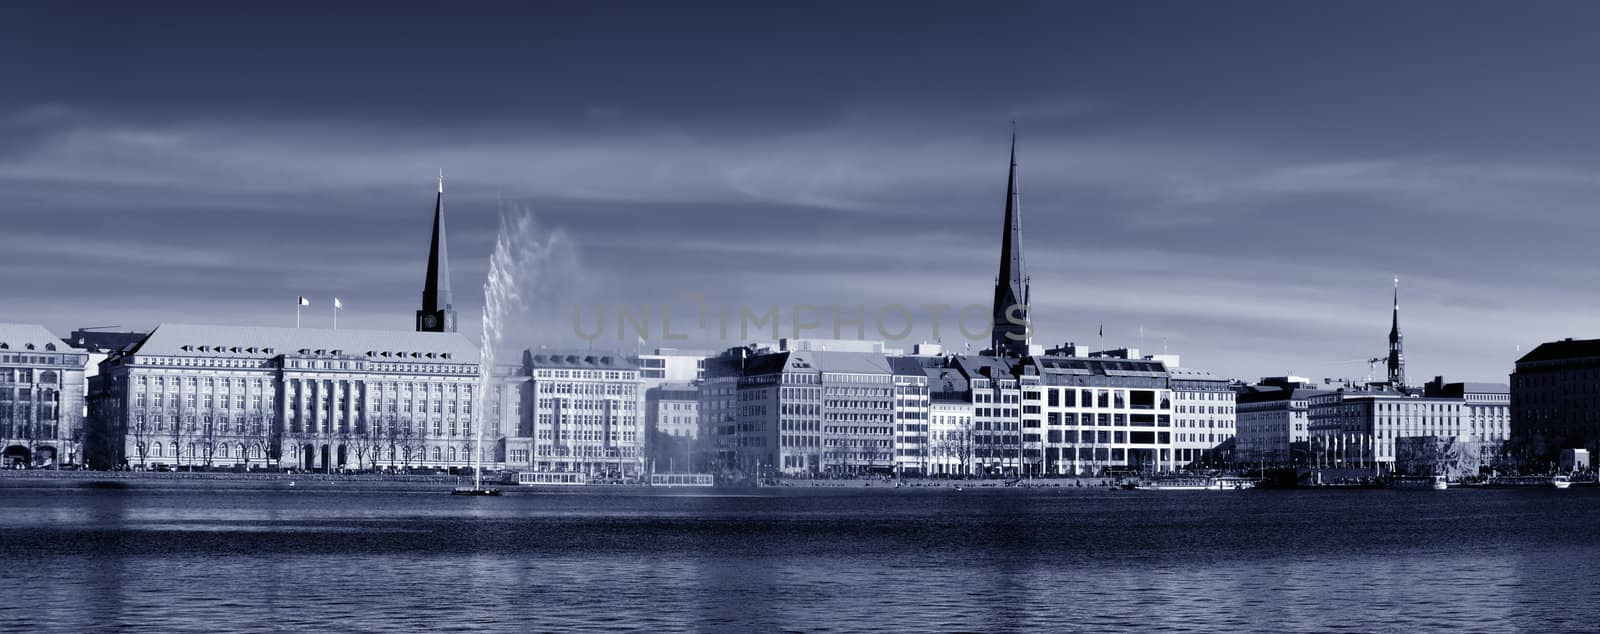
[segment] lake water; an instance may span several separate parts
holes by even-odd
[[[744,494],[626,489],[512,493],[500,498],[458,498],[434,491],[314,483],[229,483],[223,486],[137,481],[127,490],[92,489],[79,482],[0,482],[0,629],[34,631],[508,631],[635,630],[764,631],[1416,631],[1600,631],[1600,489],[1413,492],[1367,491],[1137,492],[1071,489],[934,491],[869,489],[752,491]]]

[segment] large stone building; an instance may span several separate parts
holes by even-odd
[[[1169,381],[1173,398],[1173,445],[1174,461],[1179,465],[1190,465],[1200,461],[1217,447],[1236,436],[1237,409],[1236,394],[1230,382],[1207,371],[1168,365]]]
[[[271,464],[313,470],[422,466],[469,467],[476,445],[473,413],[479,383],[478,348],[461,334],[235,326],[162,324],[141,341],[103,361],[94,399],[97,466],[205,465],[216,466]]]
[[[929,442],[929,418],[930,412],[929,379],[923,363],[933,360],[926,358],[898,356],[886,357],[892,369],[895,395],[894,412],[894,460],[897,473],[907,475],[920,475],[929,473],[931,450]]]
[[[1393,472],[1399,450],[1407,439],[1431,438],[1449,441],[1471,452],[1476,460],[1484,464],[1494,462],[1506,440],[1510,410],[1505,386],[1497,384],[1461,384],[1460,395],[1424,395],[1408,394],[1389,389],[1354,391],[1342,390],[1315,395],[1309,399],[1308,416],[1313,464],[1371,470],[1375,473]]]
[[[1586,449],[1592,454],[1600,452],[1600,339],[1577,340],[1569,338],[1558,341],[1544,343],[1517,360],[1514,373],[1510,377],[1511,422],[1514,452],[1517,458],[1534,465],[1554,464],[1563,449]]]
[[[894,374],[882,353],[799,350],[755,352],[737,348],[714,360],[701,387],[701,416],[717,456],[715,468],[739,477],[768,477],[777,475],[889,473],[895,468],[895,406],[897,398]]]
[[[69,347],[65,342],[40,325],[0,323],[0,467],[21,466],[57,466],[63,463],[73,464],[81,461],[85,439],[84,402],[86,352]]]

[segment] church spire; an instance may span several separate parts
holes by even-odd
[[[1027,355],[1031,334],[1029,308],[1029,280],[1024,267],[1021,238],[1020,199],[1017,180],[1016,139],[1015,127],[1013,123],[999,275],[996,280],[993,309],[993,328],[991,338],[991,351],[997,356],[1019,358]]]
[[[1403,347],[1403,340],[1398,319],[1399,312],[1398,297],[1398,275],[1394,279],[1394,296],[1392,318],[1392,326],[1389,336],[1389,355],[1387,361],[1388,381],[1392,387],[1399,389],[1405,387],[1405,377]]]
[[[427,271],[424,286],[421,309],[417,311],[417,332],[456,332],[456,323],[451,294],[446,235],[442,204],[443,180],[441,169],[439,177]]]

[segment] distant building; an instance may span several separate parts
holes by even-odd
[[[1024,454],[1021,409],[1022,391],[1011,360],[987,356],[955,356],[949,363],[962,374],[968,386],[968,397],[973,407],[973,466],[976,473],[982,475],[1019,474],[1023,472]],[[1032,447],[1031,463],[1037,466],[1042,462],[1042,443],[1035,441]]]
[[[453,308],[450,280],[449,263],[444,214],[442,205],[443,179],[441,174],[437,195],[421,306],[416,313],[416,331],[421,332],[457,332],[456,312]]]
[[[0,323],[0,467],[20,466],[55,466],[61,463],[76,463],[82,460],[85,437],[84,403],[86,352],[72,348],[43,326],[31,324]]]
[[[699,389],[692,383],[663,383],[645,390],[645,425],[648,441],[649,462],[656,472],[689,472],[693,461],[694,447],[700,435],[698,417]]]
[[[737,349],[708,362],[707,375],[701,391],[701,418],[707,430],[715,432],[714,444],[718,469],[738,477],[765,477],[781,473],[791,475],[890,473],[895,467],[895,424],[896,384],[887,359],[882,353],[798,350],[746,355],[748,349]]]
[[[1504,422],[1509,416],[1509,405],[1504,393],[1504,385],[1459,383],[1459,396],[1441,392],[1431,396],[1422,396],[1387,390],[1328,392],[1310,397],[1308,414],[1313,460],[1318,464],[1388,472],[1394,469],[1399,448],[1407,439],[1429,437],[1445,441],[1473,454],[1476,460],[1486,465],[1496,459],[1506,438]]]
[[[923,368],[928,379],[929,401],[929,427],[927,473],[938,476],[963,476],[974,475],[975,440],[974,435],[974,405],[971,391],[965,377],[957,368],[941,367]]]
[[[1511,425],[1517,457],[1528,462],[1543,465],[1554,463],[1563,449],[1586,449],[1592,454],[1600,451],[1600,339],[1577,340],[1569,339],[1543,343],[1518,360],[1511,378],[1510,395],[1512,410]]]
[[[588,351],[531,350],[524,354],[524,373],[529,379],[528,396],[531,400],[531,436],[507,439],[508,449],[529,449],[531,454],[529,463],[508,462],[507,467],[547,472],[579,472],[594,476],[638,476],[644,472],[645,421],[641,410],[639,367],[631,360],[618,352]]]
[[[1202,370],[1177,367],[1162,363],[1167,367],[1173,398],[1172,408],[1173,424],[1172,450],[1179,465],[1195,464],[1219,445],[1235,437],[1237,417],[1236,393],[1228,380]]]
[[[1302,387],[1310,383],[1270,384],[1263,380],[1262,384],[1244,387],[1237,396],[1235,459],[1245,463],[1276,465],[1295,463],[1309,463],[1309,399],[1327,392]],[[1306,455],[1294,455],[1293,450],[1297,447],[1308,450]]]
[[[1160,362],[1111,358],[1031,357],[1020,362],[1018,373],[1022,388],[1021,413],[1027,472],[1054,475],[1096,475],[1108,469],[1137,469],[1169,472],[1183,466],[1176,452],[1173,416],[1173,394],[1168,371]],[[1193,394],[1210,394],[1210,380],[1196,375],[1194,385],[1185,386]]]
[[[657,348],[654,352],[637,355],[641,384],[647,390],[652,387],[666,383],[688,384],[701,380],[704,374],[705,359],[713,354],[705,351],[683,350],[672,348]]]
[[[929,412],[930,406],[928,378],[924,365],[927,358],[895,356],[886,358],[892,370],[895,394],[894,413],[894,456],[896,472],[906,475],[920,475],[928,473],[931,456],[929,440]]]
[[[91,463],[96,466],[218,466],[274,464],[312,470],[390,466],[470,467],[476,446],[474,406],[479,379],[477,346],[460,334],[234,326],[162,324],[138,343],[110,355],[101,365],[101,375],[94,394]]]

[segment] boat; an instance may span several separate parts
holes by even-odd
[[[648,484],[653,487],[712,487],[716,484],[713,474],[699,474],[657,473],[650,476]]]
[[[451,493],[453,495],[468,496],[501,496],[501,490],[493,488],[483,488],[475,486],[471,487],[455,487]]]
[[[580,486],[589,484],[587,474],[580,472],[551,472],[538,471],[534,472],[522,472],[517,474],[517,484],[525,486]]]
[[[1202,490],[1220,491],[1225,490],[1242,490],[1254,488],[1255,482],[1246,478],[1234,477],[1196,477],[1178,476],[1160,478],[1132,483],[1130,487],[1135,490],[1161,490],[1165,491]]]
[[[1570,487],[1572,483],[1569,477],[1561,475],[1553,476],[1504,476],[1492,478],[1482,485],[1486,488],[1548,488],[1565,489]]]
[[[1434,475],[1432,476],[1397,476],[1391,479],[1389,488],[1408,490],[1445,490],[1449,487],[1444,475]]]

